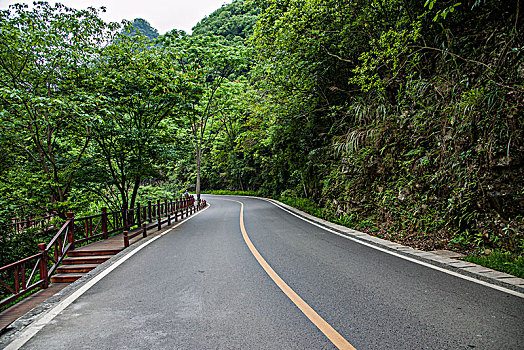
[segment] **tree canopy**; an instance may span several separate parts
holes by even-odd
[[[246,39],[251,36],[260,10],[252,1],[242,0],[234,0],[231,4],[225,5],[200,21],[193,29],[193,35],[216,35],[224,37],[229,41],[238,42],[242,42]]]

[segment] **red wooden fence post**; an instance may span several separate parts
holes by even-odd
[[[48,280],[47,259],[47,254],[45,250],[46,247],[44,243],[39,243],[38,246],[39,251],[40,249],[41,257],[39,266],[40,272],[40,279],[44,281],[42,287],[42,289],[46,289],[48,286]]]
[[[73,213],[68,211],[67,216],[69,222],[67,232],[67,242],[71,244],[70,249],[70,250],[74,250],[75,249],[74,234],[74,222]]]
[[[127,204],[125,204],[122,209],[122,214],[123,228],[126,232],[128,229],[128,221]]]
[[[108,238],[107,221],[107,209],[106,207],[102,207],[101,209],[102,213],[102,219],[101,217],[102,223],[102,235],[103,239],[107,239]]]
[[[160,200],[157,200],[157,209],[158,225],[158,230],[162,229],[161,228],[161,215],[160,204]]]
[[[142,224],[143,238],[146,238],[147,236],[147,226],[144,222],[144,224]]]
[[[128,231],[124,230],[126,231],[123,231],[124,242],[124,246],[125,248],[129,247],[130,244],[129,243]]]
[[[136,209],[136,221],[138,222],[136,222],[139,228],[142,224],[142,222],[140,210],[141,210],[140,203],[138,203]]]
[[[171,212],[170,207],[167,200],[166,201],[166,206],[167,222],[168,226],[172,225],[171,224]]]

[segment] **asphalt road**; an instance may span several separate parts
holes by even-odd
[[[138,252],[102,279],[59,314],[24,345],[22,349],[333,349],[334,345],[279,288],[263,269],[243,240],[239,223],[240,203],[225,200],[232,197],[206,197],[211,207]],[[283,281],[344,338],[357,349],[524,349],[524,299],[416,264],[332,234],[289,214],[268,202],[250,198],[236,198],[244,203],[244,221],[246,231],[257,250]]]

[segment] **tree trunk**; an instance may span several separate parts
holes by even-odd
[[[117,188],[118,188],[120,192],[121,198],[122,204],[121,202],[122,208],[128,208],[129,203],[128,202],[128,196],[126,192],[126,185],[125,181],[126,180],[122,181],[120,185],[117,184]]]
[[[131,198],[130,203],[130,208],[134,208],[139,187],[140,187],[140,177],[137,177],[135,180]]]
[[[239,180],[241,191],[244,191],[244,188],[242,180],[242,176],[240,174],[239,176]]]
[[[200,181],[201,159],[201,145],[197,143],[196,150],[196,166],[197,170],[196,187],[197,205],[201,204],[200,203],[200,185],[201,187]]]

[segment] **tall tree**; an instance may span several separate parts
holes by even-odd
[[[2,138],[7,139],[15,152],[32,164],[32,171],[40,174],[44,191],[53,202],[63,203],[67,200],[73,177],[90,142],[92,121],[96,118],[96,107],[98,97],[89,93],[85,88],[91,76],[92,61],[98,57],[100,48],[111,40],[115,24],[108,25],[98,17],[98,12],[95,8],[79,11],[58,4],[53,7],[44,2],[38,2],[30,11],[26,5],[13,5],[7,10],[0,11],[0,114]]]
[[[182,35],[177,31],[166,34],[161,40],[166,50],[171,51],[175,59],[176,65],[180,67],[186,85],[184,91],[184,107],[181,111],[190,127],[193,139],[196,167],[196,186],[197,200],[200,201],[202,156],[216,136],[217,119],[224,107],[217,98],[217,91],[228,81],[235,78],[235,73],[246,69],[247,51],[244,46],[229,46],[222,37],[210,36],[190,36]]]
[[[101,161],[95,173],[108,180],[106,185],[115,186],[120,194],[119,204],[128,207],[134,206],[140,185],[145,178],[158,176],[156,169],[159,163],[166,158],[173,139],[167,131],[164,123],[172,123],[182,101],[181,93],[184,83],[178,67],[173,65],[174,59],[169,52],[162,52],[158,47],[150,45],[150,41],[144,36],[131,36],[121,35],[112,44],[105,48],[97,65],[97,74],[93,77],[96,81],[96,91],[104,98],[99,109],[101,117],[93,130],[96,145],[93,156]],[[106,188],[106,193],[112,192]]]

